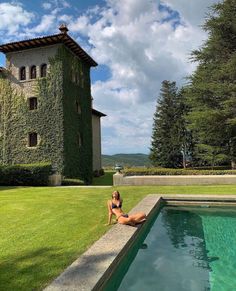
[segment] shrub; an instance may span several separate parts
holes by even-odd
[[[206,170],[186,169],[182,169],[162,168],[131,168],[129,169],[125,169],[123,172],[125,176],[134,176],[153,175],[232,175],[236,175],[236,170]]]
[[[48,185],[49,176],[52,174],[52,168],[51,164],[45,163],[40,163],[38,164],[13,165],[10,166],[0,165],[0,185],[9,186],[43,186]]]
[[[101,170],[94,170],[93,173],[93,177],[99,177],[104,175],[105,174],[104,169],[99,169]]]
[[[85,185],[84,181],[83,181],[79,179],[74,179],[64,178],[62,181],[62,186],[66,186],[81,185]]]

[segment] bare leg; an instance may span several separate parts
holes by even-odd
[[[134,225],[145,221],[146,219],[146,214],[142,212],[138,213],[137,213],[133,215],[129,215],[128,219],[127,217],[120,216],[118,220],[119,223],[124,224],[128,224],[134,226]]]
[[[129,218],[125,217],[122,216],[118,218],[118,223],[123,224],[134,226],[135,226],[136,222],[132,219],[134,218],[128,217]]]
[[[146,214],[142,212],[141,212],[128,216],[136,223],[140,223],[145,221],[146,219]]]

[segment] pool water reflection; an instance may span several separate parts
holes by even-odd
[[[236,282],[236,218],[236,210],[233,208],[220,208],[180,207],[169,207],[167,206],[162,208],[157,218],[151,228],[144,241],[140,243],[137,253],[131,265],[121,281],[121,277],[114,280],[120,280],[119,287],[117,282],[110,285],[110,290],[129,291],[141,291],[145,290],[152,291],[179,290],[177,291],[235,290]],[[122,268],[127,268],[124,264]]]

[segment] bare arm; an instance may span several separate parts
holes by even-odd
[[[111,223],[112,215],[113,215],[111,207],[111,201],[109,201],[107,202],[108,210],[108,225],[112,224]]]

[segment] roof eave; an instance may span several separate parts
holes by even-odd
[[[95,66],[94,67],[98,65],[82,48],[76,41],[67,34],[63,33],[59,33],[61,34],[57,34],[38,38],[31,39],[15,42],[0,45],[0,52],[6,53],[25,50],[38,47],[42,47],[57,44],[62,43],[72,51],[76,55],[82,60],[86,62],[91,66]]]
[[[92,114],[97,115],[95,116],[103,117],[107,116],[107,115],[101,112],[94,109],[92,109]]]

